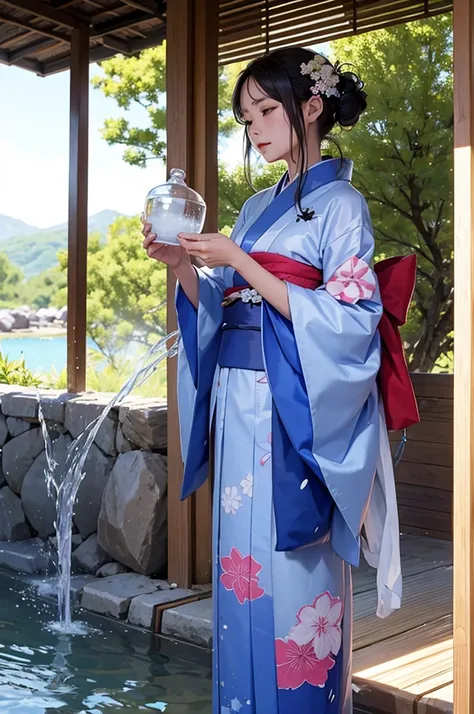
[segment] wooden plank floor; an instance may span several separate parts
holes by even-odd
[[[402,608],[387,619],[375,617],[376,601],[376,587],[374,571],[361,561],[361,568],[353,569],[354,597],[354,640],[353,645],[354,705],[379,714],[453,714],[452,565],[452,543],[419,536],[405,535],[401,540],[403,587]]]

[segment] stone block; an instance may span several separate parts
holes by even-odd
[[[103,395],[99,395],[87,394],[69,401],[66,405],[64,422],[65,426],[72,436],[76,438],[83,433],[87,426],[102,414],[109,400],[105,401]],[[113,456],[117,454],[115,442],[116,440],[117,420],[115,412],[111,412],[104,421],[99,430],[95,439],[95,442],[103,452],[108,455]]]
[[[8,436],[8,429],[6,417],[1,413],[0,414],[0,448],[1,446],[2,448],[5,443]]]
[[[98,569],[106,563],[110,561],[110,557],[100,546],[97,541],[97,536],[94,534],[89,537],[75,549],[72,555],[72,568],[77,571],[91,574],[95,574]]]
[[[83,590],[85,586],[96,581],[96,579],[93,575],[83,574],[78,575],[72,575],[70,583],[71,605],[74,607],[79,606],[81,601]],[[58,588],[57,578],[52,577],[41,581],[34,583],[39,597],[57,600]]]
[[[46,538],[54,533],[54,523],[56,519],[56,512],[55,499],[49,495],[45,473],[48,467],[45,450],[35,458],[24,478],[21,489],[21,496],[24,510],[29,521],[41,538]],[[60,436],[52,442],[52,449],[53,457],[57,464],[54,475],[56,481],[61,483],[68,448],[72,439],[68,436]]]
[[[45,551],[43,544],[39,539],[33,539],[12,543],[0,543],[0,567],[5,567],[18,572],[27,573],[33,573],[46,572],[51,569],[51,562]]]
[[[119,412],[119,420],[122,425],[122,429],[124,437],[134,444],[143,449],[152,450],[167,449],[167,407],[166,400],[145,399],[138,402],[128,402],[121,406]]]
[[[18,494],[21,492],[23,481],[26,474],[36,458],[44,450],[44,442],[41,430],[40,428],[33,428],[8,441],[4,446],[2,450],[2,469],[6,480],[11,489]],[[3,396],[2,398],[2,407],[3,405]]]
[[[38,400],[37,393],[32,390],[19,391],[20,387],[16,387],[16,391],[11,391],[5,392],[2,387],[1,406],[1,410],[4,415],[20,418],[30,417],[31,418],[37,418],[38,414]]]
[[[129,568],[121,563],[115,562],[110,562],[105,564],[98,569],[96,573],[96,577],[109,577],[124,573],[129,572]]]
[[[87,609],[100,614],[107,615],[117,618],[125,618],[127,614],[132,599],[139,596],[154,592],[157,588],[155,582],[145,576],[132,573],[126,573],[103,579],[84,587],[81,604],[83,608]]]
[[[98,523],[98,542],[111,555],[113,559],[122,563],[134,571],[147,575],[158,572],[166,564],[167,552],[167,530],[166,526],[167,508],[166,496],[167,480],[166,460],[162,455],[139,451],[134,451],[119,455],[104,493]]]
[[[8,430],[11,436],[14,437],[18,436],[31,428],[31,423],[27,422],[20,418],[14,417],[7,417],[6,421],[7,423]]]
[[[15,541],[21,541],[31,538],[31,531],[29,526],[25,519],[25,515],[22,506],[21,499],[7,486],[0,488],[0,540]]]
[[[212,598],[207,598],[201,600],[172,608],[164,611],[162,621],[162,633],[169,636],[208,648],[212,648]]]
[[[166,587],[160,589],[153,593],[137,597],[132,600],[127,618],[130,623],[149,629],[153,628],[155,613],[157,607],[181,600],[194,594],[194,591],[180,588],[170,589],[168,583],[165,583]]]
[[[77,395],[64,392],[41,393],[41,406],[44,420],[63,425],[65,418],[65,410],[67,402],[77,398]]]
[[[119,454],[123,453],[127,453],[135,449],[135,447],[129,440],[124,437],[122,428],[121,424],[118,424],[116,438],[116,449]]]
[[[92,444],[85,462],[83,471],[85,475],[79,487],[74,508],[74,522],[83,538],[86,538],[97,531],[97,526],[104,490],[108,482],[115,460],[105,455],[96,445]]]

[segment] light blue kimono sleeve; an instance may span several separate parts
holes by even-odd
[[[380,365],[380,343],[377,327],[383,310],[375,277],[370,268],[374,249],[374,239],[368,210],[364,200],[357,192],[352,191],[329,204],[321,223],[320,246],[315,242],[310,248],[309,262],[322,269],[324,285],[315,291],[306,290],[294,285],[288,285],[289,300],[294,333],[308,395],[313,429],[313,453],[336,505],[332,533],[333,546],[338,550],[338,539],[344,540],[345,525],[355,539],[359,537],[372,487],[379,450],[378,394],[376,380]],[[360,300],[349,291],[344,292],[344,268],[350,272],[352,266],[355,279],[359,269],[361,285]]]
[[[376,380],[380,365],[380,343],[377,327],[383,311],[376,279],[370,267],[374,249],[374,241],[368,209],[362,196],[350,187],[343,194],[330,200],[323,215],[313,230],[313,240],[307,241],[307,262],[323,272],[323,285],[315,291],[287,283],[292,322],[286,320],[267,303],[266,311],[284,351],[283,336],[291,337],[297,353],[293,361],[302,375],[305,391],[304,401],[310,413],[308,421],[312,446],[313,471],[324,483],[335,505],[331,527],[331,541],[334,549],[343,559],[355,565],[359,562],[359,538],[372,488],[379,449],[378,397]],[[277,382],[274,391],[274,399],[293,444],[299,436],[294,425],[294,411],[278,395],[284,391]]]
[[[183,498],[202,484],[207,476],[209,423],[211,393],[220,345],[223,314],[222,300],[226,286],[224,274],[228,268],[220,267],[213,269],[195,267],[199,283],[199,302],[197,311],[189,300],[178,283],[176,293],[176,306],[179,332],[181,337],[178,354],[178,378],[177,391],[182,458],[185,465],[185,472],[183,484]],[[238,234],[246,218],[246,206],[244,205],[232,233],[232,239]]]

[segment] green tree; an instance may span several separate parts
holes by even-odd
[[[21,300],[23,275],[21,271],[11,263],[6,254],[0,252],[0,305],[4,307],[17,307]]]
[[[166,296],[166,266],[148,258],[142,246],[141,225],[138,218],[120,217],[110,226],[105,244],[101,240],[101,235],[93,234],[88,239],[87,332],[113,367],[119,367],[120,353],[132,341],[148,346],[165,334],[166,324],[165,306]],[[55,304],[64,304],[66,300],[66,287],[57,293],[54,300]],[[59,257],[61,270],[67,273],[67,253],[60,253]]]
[[[368,109],[354,130],[344,133],[342,144],[345,153],[354,160],[354,182],[368,200],[377,240],[377,252],[388,256],[416,252],[418,259],[418,277],[410,320],[404,332],[412,370],[430,371],[440,357],[452,349],[453,315],[453,108],[452,85],[452,39],[451,16],[445,15],[432,19],[411,23],[332,43],[331,51],[339,61],[351,63],[367,83]]]
[[[21,302],[35,309],[46,308],[50,306],[58,292],[66,287],[67,279],[66,274],[61,270],[59,266],[56,266],[33,276],[23,284]],[[57,305],[59,308],[63,305]]]
[[[133,126],[123,117],[116,119],[107,119],[101,131],[103,138],[111,145],[119,144],[125,147],[123,158],[129,164],[143,166],[151,159],[165,160],[166,144],[166,111],[165,104],[166,76],[165,61],[166,49],[165,44],[142,51],[139,55],[129,58],[119,55],[100,63],[102,74],[92,78],[92,85],[102,91],[105,96],[114,98],[120,108],[127,110],[135,103],[144,109],[144,127]],[[236,77],[243,67],[243,62],[219,69],[219,87],[218,91],[219,111],[219,131],[221,136],[229,136],[237,126],[230,111],[232,91]]]

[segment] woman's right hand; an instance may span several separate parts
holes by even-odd
[[[143,245],[149,257],[167,265],[173,270],[179,267],[185,261],[190,261],[190,258],[182,246],[154,242],[157,238],[156,234],[151,233],[152,227],[150,223],[146,223],[142,217],[143,228],[142,233],[144,237]]]

